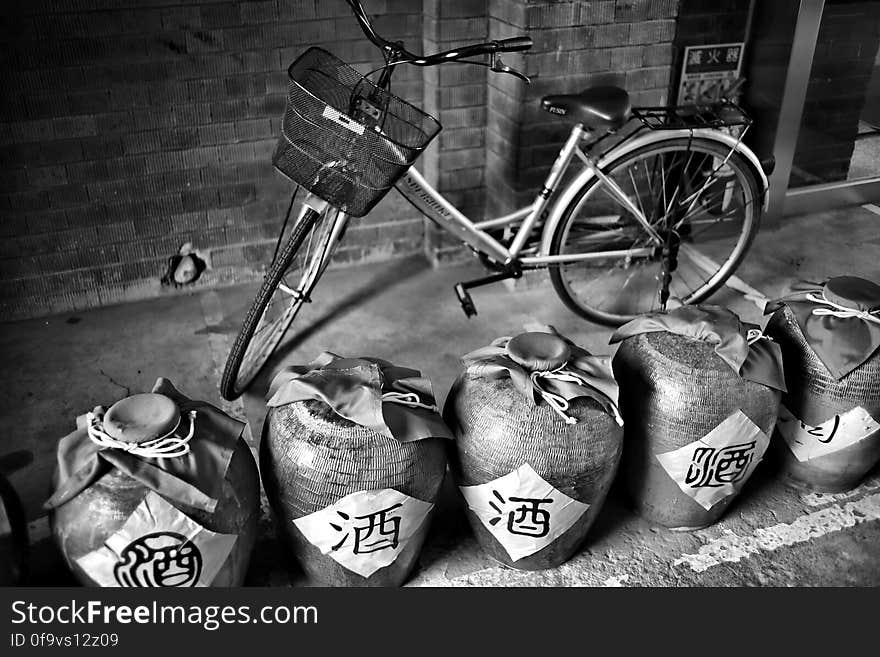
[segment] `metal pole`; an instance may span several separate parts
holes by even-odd
[[[772,222],[782,217],[802,117],[825,0],[800,0],[798,15],[787,72],[774,145],[775,169],[770,178],[768,218]]]

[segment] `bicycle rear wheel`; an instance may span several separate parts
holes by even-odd
[[[714,140],[678,138],[642,147],[613,161],[603,170],[634,202],[658,233],[667,238],[672,229],[679,249],[669,288],[670,296],[684,304],[698,303],[714,293],[739,266],[758,228],[762,207],[762,189],[745,158]],[[550,255],[645,249],[651,254],[622,259],[618,256],[550,266],[551,281],[563,302],[575,312],[597,323],[619,326],[638,315],[659,310],[664,265],[662,248],[655,248],[651,238],[632,213],[608,193],[596,177],[582,187],[567,208],[551,239]]]
[[[330,208],[320,213],[311,208],[303,208],[284,246],[274,259],[235,340],[225,365],[220,388],[222,396],[229,401],[237,398],[247,389],[278,346],[304,303],[309,300],[310,294],[327,264],[338,240],[333,241],[333,231],[339,211]]]

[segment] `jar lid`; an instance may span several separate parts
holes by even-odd
[[[839,305],[870,312],[880,309],[880,286],[868,280],[852,276],[842,276],[829,279],[825,284],[823,292],[826,299]]]
[[[520,365],[531,371],[545,371],[555,369],[565,364],[571,356],[571,352],[567,343],[559,337],[550,333],[534,332],[527,332],[511,338],[506,347],[507,355]]]
[[[175,430],[180,420],[180,412],[175,402],[167,396],[156,393],[141,393],[119,400],[109,408],[103,417],[103,430],[111,437],[121,441],[138,444],[167,435]]]

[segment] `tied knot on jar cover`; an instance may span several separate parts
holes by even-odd
[[[625,445],[622,468],[627,490],[637,511],[652,522],[677,530],[699,529],[716,521],[742,489],[765,454],[777,416],[780,396],[785,387],[780,348],[755,325],[742,322],[736,314],[720,306],[682,306],[668,312],[643,315],[620,327],[611,337],[611,343],[621,343],[611,363],[620,388],[620,408],[625,424]]]
[[[260,456],[263,481],[281,541],[313,582],[336,586],[400,586],[415,568],[447,467],[443,442],[453,436],[437,411],[431,384],[419,371],[374,358],[344,358],[326,351],[308,365],[287,367],[274,378],[269,390]]]
[[[853,276],[839,276],[820,283],[801,282],[794,285],[790,294],[766,304],[765,313],[771,314],[765,330],[780,344],[785,364],[787,392],[783,397],[777,429],[779,435],[778,448],[788,481],[797,486],[824,492],[840,492],[854,488],[880,459],[880,284]]]
[[[93,586],[153,587],[232,586],[242,585],[256,536],[259,507],[259,481],[255,460],[241,435],[244,424],[205,402],[193,401],[178,391],[168,379],[159,378],[151,392],[129,396],[107,408],[99,406],[77,419],[77,429],[59,441],[53,493],[44,506],[49,510],[54,537],[69,567],[81,584]]]
[[[483,550],[496,561],[518,569],[535,570],[556,567],[571,558],[582,545],[614,479],[622,448],[622,421],[617,408],[617,385],[612,375],[608,358],[592,355],[547,325],[513,337],[503,337],[462,357],[463,370],[452,386],[443,413],[457,440],[450,445],[450,468],[465,502],[467,518]]]

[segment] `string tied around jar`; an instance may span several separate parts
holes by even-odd
[[[197,411],[192,410],[187,413],[190,422],[189,433],[184,436],[178,436],[176,432],[180,425],[180,419],[171,431],[163,435],[141,442],[131,442],[118,439],[110,435],[104,430],[102,420],[95,412],[86,413],[86,426],[88,436],[92,442],[101,447],[121,450],[131,454],[145,458],[167,459],[185,455],[191,451],[189,444],[194,435]]]
[[[805,298],[810,301],[820,306],[813,309],[812,314],[819,317],[826,316],[832,316],[838,318],[857,318],[862,320],[880,325],[879,311],[872,311],[855,308],[839,304],[828,299],[823,290],[818,293],[810,292],[806,293]]]
[[[769,336],[765,335],[761,329],[748,329],[746,338],[747,340],[747,344],[750,346],[762,339],[770,340]]]
[[[407,392],[389,391],[382,393],[382,401],[387,402],[394,403],[410,407],[416,407],[425,409],[434,412],[439,412],[436,406],[422,403],[420,397],[415,392]]]
[[[552,370],[532,371],[530,375],[533,386],[552,409],[568,424],[574,424],[578,422],[577,418],[567,413],[570,406],[569,402],[563,396],[550,391],[544,388],[541,383],[541,379],[555,380],[574,383],[581,385],[590,385],[582,377],[570,370],[565,369],[567,363]]]

